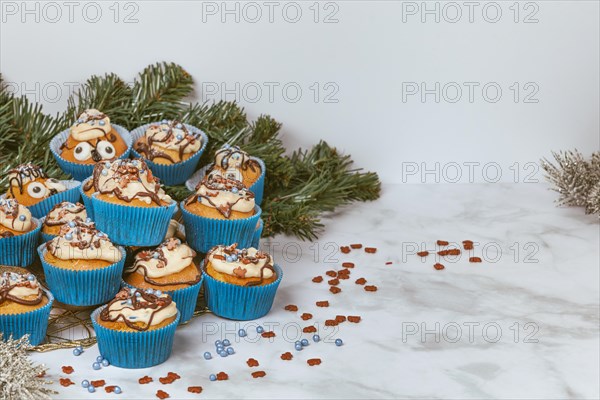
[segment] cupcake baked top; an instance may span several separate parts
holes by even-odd
[[[200,281],[200,275],[197,269],[193,263],[193,259],[196,254],[188,245],[175,238],[170,238],[154,249],[150,250],[143,250],[137,253],[133,264],[129,266],[125,269],[125,274],[136,274],[143,278],[145,282],[158,286],[183,285],[194,285]],[[190,266],[194,267],[192,275],[187,277],[181,276],[182,280],[165,280],[159,279],[178,274]]]
[[[69,268],[76,268],[80,266],[86,268],[95,267],[91,260],[98,260],[105,261],[98,266],[104,266],[113,264],[121,260],[122,256],[120,251],[109,239],[106,234],[97,230],[94,223],[88,219],[87,221],[77,220],[73,220],[62,226],[58,236],[46,243],[46,260],[61,264]],[[88,262],[74,263],[73,260],[83,260]],[[69,261],[68,263],[61,263],[60,260]]]
[[[200,135],[189,131],[184,124],[175,120],[170,121],[164,120],[159,123],[150,125],[146,130],[141,138],[135,143],[135,150],[145,158],[158,163],[168,164],[177,163],[185,160],[198,151],[202,145]]]
[[[207,253],[205,261],[208,273],[215,278],[231,283],[247,286],[254,286],[272,282],[276,279],[276,273],[273,264],[272,257],[267,253],[251,247],[246,249],[237,248],[237,243],[230,246],[219,245],[213,248]]]
[[[52,228],[58,232],[61,226],[75,220],[85,221],[87,218],[87,213],[84,205],[80,203],[73,203],[65,201],[55,205],[45,218],[44,223],[44,228]]]
[[[20,204],[14,199],[8,199],[0,198],[0,238],[7,238],[23,234],[35,229],[36,226],[32,219],[32,216],[29,210],[24,206]]]
[[[123,154],[127,149],[127,145],[125,142],[111,125],[109,117],[103,113],[95,109],[86,109],[79,117],[70,128],[69,136],[65,142],[60,147],[61,153],[61,157],[69,161],[82,164],[91,164],[105,160],[112,160]]]
[[[8,171],[8,176],[9,190],[7,193],[7,198],[14,198],[22,204],[26,206],[30,206],[36,204],[44,199],[56,194],[67,190],[66,186],[56,179],[49,178],[42,168],[31,163],[26,163],[18,166]]]
[[[153,176],[151,171],[143,160],[116,160],[112,162],[105,162],[97,164],[94,168],[93,174],[90,180],[85,183],[84,190],[89,193],[93,187],[93,191],[99,193],[101,198],[108,201],[114,201],[120,203],[128,203],[132,205],[165,205],[171,202],[171,197],[167,195],[161,187],[159,179]]]
[[[252,215],[255,205],[255,195],[244,184],[237,180],[228,179],[218,175],[207,175],[196,187],[196,192],[186,200],[186,205],[190,211],[194,211],[191,206],[198,204],[215,210],[225,218],[229,219],[234,212]]]
[[[177,314],[176,304],[168,294],[164,294],[160,291],[133,289],[123,288],[107,305],[100,313],[98,322],[106,326],[116,329],[122,329],[126,327],[136,331],[145,331],[171,322]]]
[[[28,273],[6,272],[0,273],[0,315],[2,312],[3,308],[12,308],[15,306],[33,306],[40,305],[44,299],[44,294],[37,280],[34,275]]]
[[[249,156],[247,152],[243,151],[239,146],[231,146],[225,143],[215,154],[214,165],[208,174],[220,175],[229,179],[234,179],[242,182],[248,187],[253,184],[261,173],[261,168],[260,164]]]

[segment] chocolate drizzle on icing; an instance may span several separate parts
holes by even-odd
[[[171,121],[163,121],[159,124],[153,124],[147,129],[144,136],[146,141],[138,141],[135,146],[135,150],[141,154],[147,159],[152,160],[159,158],[166,159],[173,163],[184,161],[183,160],[184,153],[188,146],[194,145],[199,138],[199,134],[193,134],[188,131],[184,124],[176,120]],[[178,148],[179,160],[175,160],[168,154],[158,148],[162,146],[152,146],[156,143],[173,145]],[[181,132],[179,138],[175,132],[176,130]]]
[[[123,288],[107,305],[101,312],[99,317],[102,321],[111,322],[122,322],[129,328],[139,331],[145,331],[149,329],[157,312],[161,311],[172,303],[171,297],[167,295],[156,296],[156,294],[138,289],[129,289]],[[111,307],[112,305],[124,306],[119,311],[126,309],[137,310],[146,309],[152,311],[149,319],[146,325],[142,325],[136,324],[136,320],[131,320],[125,316],[121,311],[114,317],[110,318]]]
[[[260,270],[260,276],[258,280],[251,278],[249,280],[244,286],[257,286],[262,284],[265,279],[264,274],[264,270],[271,270],[274,276],[277,274],[274,268],[271,255],[265,252],[257,251],[253,257],[248,254],[248,249],[237,249],[237,243],[227,246],[217,246],[211,249],[207,254],[205,258],[205,266],[209,263],[211,257],[217,259],[225,261],[227,256],[228,257],[236,256],[236,262],[240,262],[245,265],[250,264],[258,264],[263,260],[267,260],[264,266]],[[219,254],[215,254],[218,249],[222,249],[225,256]]]
[[[20,205],[15,199],[6,199],[2,198],[4,199],[0,199],[0,211],[5,217],[0,216],[0,224],[5,225],[6,222],[10,221],[10,229],[17,230],[16,222],[19,221],[22,223],[26,221],[27,215],[23,214],[22,216],[23,220],[19,220],[19,207],[26,208]],[[12,232],[4,232],[0,233],[0,237],[6,238],[15,236]],[[28,215],[29,219],[31,219],[31,215]],[[5,223],[2,224],[3,219]]]
[[[253,172],[261,168],[257,161],[251,159],[246,152],[242,150],[239,146],[231,146],[226,144],[220,149],[215,153],[215,161],[220,160],[218,166],[224,170],[230,169],[230,160],[238,160],[242,170],[246,170],[250,169]]]
[[[85,206],[79,202],[75,203],[66,202],[62,202],[55,205],[48,214],[44,222],[45,225],[50,226],[57,226],[66,224],[65,217],[69,214],[78,214],[85,210]],[[52,220],[48,217],[56,210],[58,210],[57,220]],[[83,221],[85,220],[78,216],[73,219]]]
[[[11,272],[3,272],[0,276],[0,305],[6,301],[11,301],[23,305],[37,305],[42,301],[43,293],[37,281],[33,275],[29,274],[22,274]],[[34,290],[37,289],[37,297],[29,300],[10,294],[13,289],[22,287]]]
[[[163,269],[168,267],[169,261],[167,255],[165,254],[165,250],[172,250],[183,244],[179,239],[173,238],[168,239],[155,249],[148,249],[142,250],[135,254],[135,260],[132,265],[127,267],[125,271],[125,274],[137,273],[138,270],[143,271],[144,281],[150,284],[158,286],[183,285],[187,285],[191,286],[197,284],[200,280],[200,273],[192,281],[177,281],[162,283],[155,280],[149,277],[147,267],[143,264],[153,260],[157,262],[156,269]],[[191,255],[189,259],[190,264],[192,264],[192,260],[195,255],[195,251],[191,250]],[[189,258],[184,258],[185,260]]]
[[[171,199],[165,194],[161,187],[159,179],[153,176],[151,171],[143,160],[116,160],[112,162],[102,162],[95,165],[93,172],[92,178],[88,180],[83,188],[87,191],[93,187],[95,192],[102,194],[110,194],[125,202],[130,202],[136,198],[142,200],[145,198],[158,205],[162,205],[161,196],[169,200]],[[128,195],[125,192],[129,184],[137,182],[143,189]],[[108,177],[102,182],[102,177]],[[147,186],[143,181],[147,180]]]
[[[15,194],[13,190],[14,190],[15,186],[19,188],[19,193],[23,194],[24,185],[29,181],[32,181],[39,178],[45,179],[49,179],[47,174],[43,170],[42,168],[38,166],[31,163],[25,163],[27,164],[22,164],[8,171],[8,180],[10,193],[14,198]],[[57,193],[56,189],[51,189],[51,195]]]
[[[186,200],[186,206],[201,199],[205,201],[220,212],[226,218],[230,218],[234,206],[239,202],[243,200],[249,201],[253,201],[255,196],[242,182],[232,179],[228,179],[218,175],[206,175],[203,179],[196,187],[196,193]],[[225,202],[221,204],[215,200],[219,196],[220,192],[229,192],[237,194],[234,202]],[[198,193],[203,186],[207,189],[205,194]]]

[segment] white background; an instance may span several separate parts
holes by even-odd
[[[163,60],[181,63],[196,79],[196,100],[237,99],[253,118],[264,112],[284,123],[283,134],[288,148],[307,147],[323,138],[353,156],[357,166],[378,172],[385,183],[494,181],[519,182],[543,180],[543,174],[535,164],[553,150],[578,148],[588,154],[599,147],[599,6],[597,1],[465,2],[336,1],[332,2],[202,2],[198,1],[72,2],[2,2],[0,70],[12,89],[44,104],[46,111],[53,113],[63,110],[71,87],[93,74],[115,72],[128,82],[148,64]],[[422,84],[435,92],[436,81],[440,84],[437,94],[408,93]],[[457,99],[456,87],[461,87],[462,95]],[[424,7],[438,12],[425,14]],[[498,87],[503,91],[499,100],[496,93]],[[468,84],[474,88],[471,100]]]

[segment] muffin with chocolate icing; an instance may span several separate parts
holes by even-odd
[[[205,278],[205,296],[209,309],[215,314],[226,318],[238,320],[248,320],[260,318],[268,313],[272,306],[276,292],[283,275],[281,268],[274,263],[272,258],[269,254],[253,248],[238,248],[237,243],[230,246],[219,245],[212,248],[206,255],[202,268]]]
[[[41,227],[41,223],[33,217],[28,208],[24,206],[14,199],[0,198],[0,264],[23,267],[32,263],[39,238]]]
[[[262,200],[264,188],[265,166],[263,161],[256,157],[252,157],[238,146],[231,146],[225,143],[215,154],[214,162],[208,169],[207,175],[218,175],[226,178],[240,181],[254,193],[256,197],[256,203],[260,205]]]
[[[64,201],[55,205],[45,218],[42,224],[42,237],[44,241],[49,241],[59,234],[61,227],[74,220],[85,221],[87,220],[88,216],[84,205],[80,203],[65,202]]]
[[[51,210],[54,205],[63,201],[70,201],[75,202],[79,200],[79,194],[78,189],[81,183],[77,181],[60,181],[50,177],[45,173],[41,167],[31,163],[27,163],[18,166],[8,171],[8,181],[9,187],[8,191],[5,195],[6,198],[14,198],[21,204],[28,207],[36,219],[44,216]]]
[[[38,252],[45,272],[47,284],[58,300],[62,303],[77,306],[90,306],[104,303],[114,296],[119,290],[125,258],[124,248],[114,245],[106,234],[98,230],[93,222],[78,220],[73,220],[62,226],[58,236],[38,248]]]
[[[26,334],[30,335],[29,340],[32,345],[36,345],[42,342],[45,337],[49,315],[53,301],[53,297],[50,293],[43,290],[34,275],[18,269],[0,266],[0,330],[6,339],[11,336],[18,339]]]
[[[142,250],[137,252],[132,263],[125,268],[123,281],[126,286],[142,289],[150,289],[170,294],[176,303],[181,315],[180,323],[186,322],[192,317],[201,285],[201,274],[194,260],[196,253],[186,244],[175,238],[170,238],[154,249]]]
[[[111,123],[110,118],[105,114],[95,109],[88,109],[83,111],[71,127],[60,133],[51,141],[50,146],[54,156],[63,170],[78,179],[83,179],[92,173],[93,164],[103,161],[110,161],[127,156],[130,151],[132,140],[128,131],[124,128]]]
[[[218,175],[211,175],[204,178],[196,187],[196,192],[181,203],[181,207],[188,241],[193,248],[204,253],[214,246],[220,244],[228,245],[239,242],[241,246],[250,246],[262,210],[255,204],[254,194],[239,181],[225,178]]]
[[[207,136],[196,127],[173,120],[164,120],[158,122],[144,125],[131,131],[135,141],[133,150],[134,156],[144,158],[152,170],[166,185],[173,185],[183,183],[194,171],[208,140]]]
[[[95,169],[90,181],[86,183],[84,190],[94,190],[92,197],[92,206],[95,220],[101,230],[105,232],[117,243],[129,246],[154,246],[160,244],[166,235],[171,218],[176,208],[176,204],[164,191],[158,178],[156,178],[143,160],[118,160],[98,165]]]
[[[179,314],[176,304],[168,294],[155,291],[151,289],[144,290],[132,288],[124,288],[107,304],[97,309],[92,313],[91,318],[98,342],[100,353],[108,359],[115,366],[125,368],[147,368],[164,362],[171,355],[174,335],[179,319]]]

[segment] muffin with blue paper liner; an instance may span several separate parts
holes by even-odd
[[[205,253],[216,245],[223,244],[229,245],[235,243],[240,243],[240,246],[250,246],[262,210],[255,204],[254,194],[243,185],[240,181],[228,179],[218,175],[208,175],[196,186],[196,192],[181,203],[181,208],[188,242],[195,250]]]
[[[88,219],[87,213],[84,205],[80,203],[62,202],[54,206],[53,208],[44,219],[42,225],[42,238],[44,242],[46,242],[52,239],[59,234],[61,227],[74,220],[85,221]]]
[[[238,146],[231,146],[225,143],[215,154],[214,164],[210,166],[207,172],[208,175],[215,174],[222,176],[228,179],[232,179],[240,181],[254,193],[256,204],[261,204],[264,190],[264,182],[266,170],[264,162],[260,158],[252,157]]]
[[[119,158],[127,157],[131,149],[132,141],[130,133],[124,128],[115,124],[111,124],[110,118],[105,114],[95,109],[86,109],[77,119],[71,127],[55,136],[50,143],[50,148],[61,169],[70,174],[76,179],[81,180],[92,174],[93,164],[102,161],[109,161]]]
[[[37,248],[45,274],[47,284],[59,302],[74,306],[91,306],[106,303],[119,291],[125,259],[125,250],[113,244],[106,234],[98,230],[93,222],[87,221],[73,220],[62,226],[58,236]]]
[[[94,311],[90,317],[95,331],[100,353],[109,360],[112,365],[123,368],[147,368],[161,363],[167,360],[172,351],[174,335],[180,318],[176,304],[168,294],[154,291],[150,289],[144,290],[132,288],[122,288],[107,305],[102,306]]]
[[[230,246],[219,245],[213,248],[207,253],[202,267],[205,281],[205,296],[208,307],[213,313],[222,317],[237,320],[248,320],[260,318],[268,313],[272,306],[277,289],[283,276],[281,268],[274,263],[272,258],[268,253],[252,248],[239,248],[236,243]]]
[[[100,229],[108,234],[116,243],[129,246],[155,246],[162,242],[169,227],[169,223],[176,208],[176,203],[164,191],[158,178],[156,178],[143,160],[118,160],[98,165],[94,170],[92,182],[95,191],[92,195],[92,206],[94,214],[94,219]]]
[[[51,293],[43,290],[41,286],[34,275],[30,273],[0,266],[0,329],[5,339],[12,337],[16,339],[29,334],[29,342],[34,346],[40,344],[45,338],[51,308],[54,299]]]
[[[155,174],[167,185],[174,185],[182,183],[192,175],[208,142],[208,137],[199,129],[190,125],[182,123],[176,120],[164,120],[158,122],[144,125],[132,131],[134,142],[133,155],[144,159]]]
[[[0,264],[22,267],[30,265],[33,261],[36,247],[38,243],[41,229],[41,222],[33,217],[28,208],[24,206],[14,199],[0,198]]]
[[[148,289],[168,293],[176,303],[181,314],[180,323],[187,322],[193,315],[201,285],[201,274],[194,260],[196,253],[186,244],[176,238],[171,238],[166,240],[158,247],[137,252],[132,263],[125,268],[124,275],[124,286],[133,287],[144,290]]]
[[[8,171],[8,181],[9,187],[8,192],[3,196],[6,198],[14,198],[21,204],[28,207],[34,217],[39,218],[43,217],[58,203],[65,201],[69,201],[74,202],[78,201],[80,196],[79,191],[80,182],[72,180],[66,180],[60,181],[50,177],[45,173],[41,167],[31,163],[26,163],[18,166]]]

